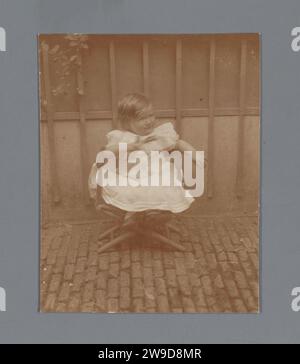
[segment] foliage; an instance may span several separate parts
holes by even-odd
[[[70,92],[70,86],[69,77],[75,70],[75,74],[80,68],[82,64],[82,51],[89,49],[88,42],[88,36],[79,34],[65,35],[63,39],[67,42],[61,45],[57,44],[50,48],[48,53],[50,58],[50,62],[55,62],[56,77],[57,81],[55,86],[52,90],[52,94],[55,96],[66,95]],[[77,88],[78,93],[81,94],[81,89]]]

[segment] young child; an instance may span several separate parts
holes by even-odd
[[[171,122],[164,123],[159,126],[155,119],[152,106],[148,98],[140,94],[134,93],[129,94],[122,98],[118,105],[118,117],[121,128],[120,130],[112,130],[107,135],[108,142],[104,149],[113,152],[117,158],[119,154],[119,143],[126,143],[128,153],[134,151],[141,150],[150,155],[152,151],[171,151],[177,149],[181,151],[187,150],[194,151],[194,148],[184,141],[180,140]],[[149,210],[157,210],[170,211],[174,213],[178,213],[188,209],[194,199],[190,196],[187,197],[185,191],[181,185],[159,186],[140,185],[136,187],[120,185],[114,186],[102,186],[102,197],[106,203],[128,212],[133,212]],[[166,166],[167,161],[162,159],[159,171],[149,173],[160,173]],[[95,177],[95,165],[93,165],[94,171],[91,173],[93,182],[97,184],[97,177]],[[126,178],[121,175],[118,169],[115,171],[119,178]],[[175,176],[171,174],[171,180]],[[124,216],[130,216],[130,213]]]

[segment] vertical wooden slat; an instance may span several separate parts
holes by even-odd
[[[236,194],[239,199],[243,196],[244,162],[244,130],[245,126],[244,125],[246,97],[246,83],[247,61],[247,42],[244,38],[241,42],[241,50],[240,73],[240,79],[239,90],[240,94],[239,105],[239,113],[238,136],[237,164],[236,187]]]
[[[77,72],[77,87],[79,102],[79,114],[80,118],[79,122],[80,134],[80,151],[81,165],[82,187],[82,193],[85,204],[89,204],[90,202],[88,191],[88,175],[89,171],[88,166],[87,140],[86,133],[86,126],[85,103],[85,93],[84,86],[83,63],[83,58],[80,54],[79,66]]]
[[[176,43],[176,128],[178,133],[180,134],[181,130],[181,118],[182,98],[182,40],[178,39]]]
[[[47,44],[43,43],[41,46],[42,52],[42,58],[43,70],[44,78],[43,76],[45,90],[46,102],[46,109],[48,132],[49,155],[50,163],[50,170],[52,185],[53,186],[52,193],[53,202],[57,203],[61,200],[57,169],[57,165],[55,147],[54,124],[54,108],[52,100],[52,95],[50,77],[49,61],[49,57],[48,53],[49,47]]]
[[[117,128],[118,124],[117,119],[117,100],[116,79],[116,72],[115,51],[115,46],[113,41],[112,40],[109,44],[109,53],[110,73],[111,93],[112,113],[112,125],[113,129]]]
[[[144,41],[143,44],[143,86],[143,90],[145,95],[149,97],[150,95],[150,91],[149,72],[149,47],[148,42]]]
[[[208,124],[208,183],[207,192],[208,198],[212,198],[214,189],[214,172],[213,174],[214,168],[214,127],[215,105],[215,70],[216,48],[216,43],[213,37],[210,42],[209,75],[209,101]]]

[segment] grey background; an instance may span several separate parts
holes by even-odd
[[[298,189],[300,185],[300,124],[299,115],[300,53],[294,53],[291,49],[291,29],[300,25],[300,0],[202,0],[102,0],[51,0],[0,0],[0,25],[7,30],[7,52],[0,54],[0,284],[7,291],[7,312],[0,312],[0,343],[157,343],[253,343],[300,342],[300,313],[291,311],[291,291],[294,286],[300,286],[300,247],[299,243],[300,197]],[[262,313],[258,314],[112,314],[38,314],[39,218],[39,145],[37,45],[36,34],[54,32],[101,33],[198,33],[261,32],[262,44],[261,197],[261,286]]]

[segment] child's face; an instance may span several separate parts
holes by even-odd
[[[142,117],[143,118],[135,119],[131,120],[129,124],[130,128],[131,131],[136,134],[141,136],[149,134],[153,131],[155,122],[155,117],[152,108],[149,108]]]

